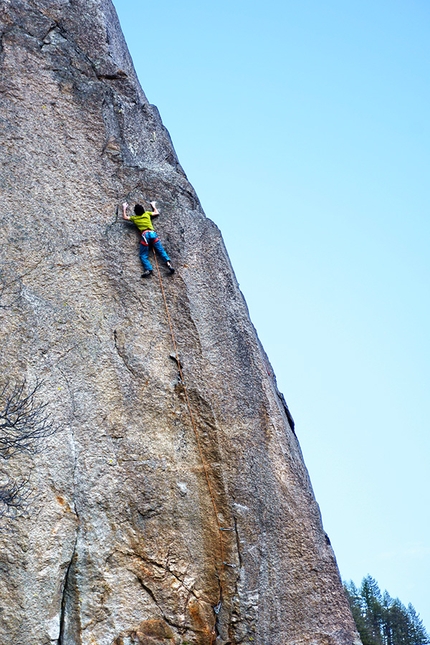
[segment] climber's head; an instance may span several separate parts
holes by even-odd
[[[138,204],[136,204],[134,208],[134,212],[137,216],[142,215],[145,211],[142,205]]]

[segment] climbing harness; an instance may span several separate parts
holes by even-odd
[[[177,363],[181,384],[183,388],[187,408],[193,430],[209,493],[214,512],[217,528],[219,542],[220,564],[216,564],[217,577],[219,581],[220,595],[218,604],[213,608],[215,615],[219,614],[223,602],[224,580],[224,566],[233,566],[225,562],[225,552],[222,533],[233,529],[221,526],[214,491],[210,479],[210,468],[204,456],[200,438],[192,408],[179,356],[178,349],[164,287],[158,260],[154,249],[153,248],[154,259],[167,318],[174,352],[174,359]]]
[[[145,246],[149,246],[149,243],[146,236],[147,233],[151,232],[151,229],[147,229],[141,232],[141,241],[140,243]],[[151,243],[154,244],[160,240],[161,239],[157,236],[155,239],[151,239]]]

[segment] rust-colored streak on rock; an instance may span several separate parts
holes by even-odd
[[[209,616],[207,611],[204,612],[201,605],[195,599],[191,599],[189,603],[189,608],[192,624],[192,629],[195,634],[195,641],[196,645],[212,645],[215,641],[215,629],[213,615]]]

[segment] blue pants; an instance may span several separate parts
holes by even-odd
[[[150,247],[153,247],[158,253],[161,258],[166,262],[170,261],[170,259],[162,245],[160,241],[156,232],[151,230],[149,230],[142,233],[142,239],[140,245],[140,257],[144,270],[152,271],[153,269],[148,257]]]

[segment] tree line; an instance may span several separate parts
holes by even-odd
[[[352,581],[343,584],[359,634],[363,645],[423,645],[430,644],[430,638],[419,615],[411,604],[403,605],[398,598],[393,599],[386,590],[382,593],[376,581],[370,575],[364,578],[359,589]]]

